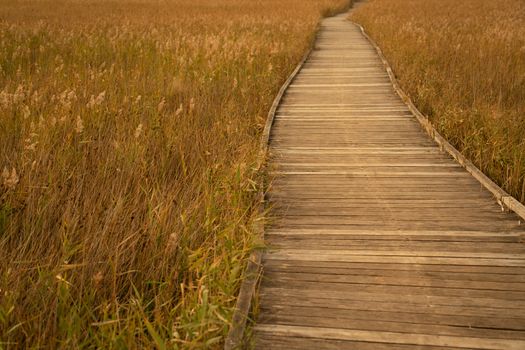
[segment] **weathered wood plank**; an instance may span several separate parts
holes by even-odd
[[[442,288],[465,289],[496,291],[506,291],[510,292],[514,291],[521,292],[525,292],[525,283],[516,281],[510,276],[508,276],[513,282],[478,280],[473,281],[468,279],[461,280],[451,279],[452,280],[430,278],[430,276],[425,274],[414,274],[414,276],[404,276],[401,274],[393,274],[392,276],[378,275],[371,276],[364,274],[335,274],[315,272],[292,272],[280,270],[266,270],[264,277],[272,281],[291,280],[295,282],[309,282],[368,285],[374,285],[404,287],[423,287]],[[523,295],[521,293],[516,295]]]
[[[481,338],[466,336],[442,335],[415,333],[406,333],[406,325],[400,325],[398,332],[378,331],[371,331],[356,329],[326,327],[322,327],[279,325],[260,325],[256,327],[259,332],[300,336],[308,338],[315,338],[341,340],[363,341],[383,343],[412,344],[421,345],[444,346],[458,346],[466,348],[487,349],[522,350],[525,346],[525,341],[521,340],[516,340]],[[326,324],[327,322],[320,321],[320,325]]]
[[[464,327],[481,328],[502,328],[514,331],[525,331],[525,323],[519,318],[502,317],[502,315],[485,317],[480,315],[470,316],[454,314],[443,315],[426,312],[407,312],[406,309],[394,311],[374,310],[370,309],[372,303],[366,304],[362,303],[361,309],[345,309],[337,308],[312,306],[280,304],[276,303],[274,299],[269,303],[265,303],[261,312],[269,317],[282,316],[316,317],[321,318],[329,314],[331,318],[336,318],[342,322],[357,320],[381,320],[384,322],[397,322],[401,323]]]
[[[465,349],[456,347],[441,347],[414,345],[407,344],[377,343],[350,341],[343,341],[314,338],[310,338],[264,334],[257,335],[256,349],[266,350],[268,349],[277,350],[281,349],[286,350],[298,349],[302,350],[307,349],[330,350],[442,350]]]
[[[261,292],[261,298],[271,295],[278,294],[289,298],[304,297],[323,299],[344,300],[351,300],[365,302],[387,302],[410,303],[433,305],[484,308],[486,307],[507,309],[512,308],[525,311],[525,301],[521,300],[505,299],[489,297],[456,296],[452,297],[448,295],[416,294],[411,294],[406,291],[401,294],[365,291],[354,291],[350,292],[327,288],[324,286],[311,286],[302,290],[295,289],[295,286],[285,287],[281,286],[277,287],[268,285],[263,285]]]
[[[404,251],[422,251],[420,252],[430,251],[467,252],[508,253],[525,255],[525,245],[516,244],[512,242],[507,243],[487,242],[480,240],[476,240],[474,245],[471,241],[464,242],[450,241],[442,242],[438,240],[434,241],[414,241],[400,240],[344,239],[324,239],[318,236],[297,239],[291,238],[286,238],[281,236],[275,237],[268,238],[267,243],[271,250],[283,249],[295,249],[299,246],[301,249],[324,250],[350,250],[348,249],[379,251],[390,251],[394,249],[398,249]]]
[[[517,283],[519,285],[525,283],[525,275],[506,273],[488,273],[476,272],[476,268],[468,272],[446,271],[433,271],[425,266],[418,269],[387,269],[360,267],[316,266],[286,265],[281,263],[265,266],[265,272],[270,275],[273,273],[296,273],[300,274],[304,273],[324,275],[349,276],[379,277],[389,279],[393,278],[402,280],[405,279],[414,280],[414,283],[430,283],[435,280],[448,282],[453,281],[465,281],[463,282],[477,281],[482,283],[487,282],[499,282],[508,283],[512,286]],[[500,287],[496,286],[496,289]]]
[[[464,273],[472,275],[489,274],[505,274],[512,275],[511,280],[525,274],[525,267],[500,266],[488,265],[490,266],[476,265],[448,265],[416,264],[410,264],[394,263],[386,260],[376,263],[371,263],[362,261],[356,262],[330,262],[303,260],[283,259],[267,259],[264,257],[264,267],[274,268],[280,266],[287,267],[285,266],[307,267],[307,268],[314,267],[333,269],[343,268],[344,269],[370,270],[403,271],[411,272],[416,271],[421,271],[426,273],[431,272]]]
[[[458,328],[455,333],[451,327],[442,327],[451,329],[450,331],[451,335],[446,334],[429,334],[421,333],[421,325],[397,323],[391,323],[389,326],[398,330],[394,331],[382,330],[380,326],[378,330],[374,330],[374,324],[370,325],[371,330],[360,330],[360,324],[366,324],[368,321],[355,321],[356,329],[346,328],[352,325],[344,325],[344,328],[336,328],[339,320],[335,319],[320,319],[319,328],[312,323],[301,326],[294,326],[285,324],[273,325],[260,325],[256,327],[257,332],[268,333],[275,335],[289,335],[310,338],[314,338],[340,340],[363,341],[381,343],[389,343],[419,345],[442,346],[457,346],[472,349],[487,349],[522,350],[525,346],[525,341],[521,340],[508,339],[486,338],[466,335],[461,337],[462,334],[477,333],[481,333],[471,330],[466,330],[463,332]],[[423,325],[431,331],[440,326]],[[406,333],[408,326],[415,332],[412,333]],[[284,317],[283,315],[282,319],[294,319],[291,317]],[[316,318],[311,318],[303,317],[303,319],[311,320]],[[295,319],[301,319],[297,315]],[[377,322],[378,326],[383,325]],[[487,330],[486,333],[493,333]]]

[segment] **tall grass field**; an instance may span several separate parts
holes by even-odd
[[[255,170],[259,138],[269,108],[277,91],[311,44],[320,17],[345,9],[348,1],[336,0],[0,0],[0,349],[139,349],[220,348],[229,327],[245,259],[258,242],[250,226],[259,219],[254,203],[257,187]]]
[[[363,25],[365,29],[380,46],[404,89],[422,112],[428,116],[439,132],[492,179],[521,202],[525,203],[525,2],[521,0],[370,0],[353,13],[352,19]]]

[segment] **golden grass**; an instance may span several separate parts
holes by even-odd
[[[175,0],[171,1],[93,0],[0,0],[0,348],[172,348],[219,347],[227,331],[245,258],[256,242],[250,224],[257,219],[254,207],[255,173],[258,139],[272,99],[310,43],[320,16],[344,8],[347,0]]]
[[[525,3],[520,0],[395,0],[371,0],[353,13],[353,19],[362,24],[383,50],[402,86],[422,112],[430,117],[431,121],[444,136],[483,171],[515,197],[525,203]]]

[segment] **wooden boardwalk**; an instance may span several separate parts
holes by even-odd
[[[379,57],[357,26],[347,21],[345,14],[323,20],[315,49],[288,89],[277,112],[270,139],[271,167],[275,177],[268,198],[273,206],[274,222],[264,231],[270,248],[263,256],[263,275],[259,295],[259,316],[255,328],[255,343],[257,349],[525,349],[525,231],[516,214],[504,212],[489,192],[425,133],[414,116],[395,92]]]

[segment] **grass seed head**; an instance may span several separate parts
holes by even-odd
[[[3,184],[7,189],[14,190],[17,185],[19,182],[19,177],[15,168],[14,168],[10,171],[5,167],[4,166],[2,173]]]
[[[84,130],[84,126],[82,118],[81,118],[79,114],[76,119],[75,128],[76,129],[74,129],[76,133],[82,133]]]

